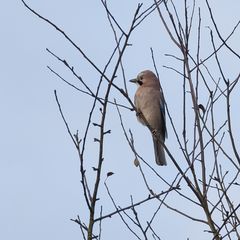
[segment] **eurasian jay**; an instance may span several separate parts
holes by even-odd
[[[143,125],[147,125],[141,116],[142,114],[145,119],[150,126],[153,130],[152,134],[155,154],[155,160],[158,165],[167,165],[165,155],[164,149],[161,143],[162,142],[163,144],[167,135],[165,115],[165,104],[163,94],[160,87],[160,83],[158,79],[154,73],[149,70],[146,70],[138,73],[137,78],[129,81],[135,83],[139,86],[135,94],[134,102],[137,112],[137,118]]]

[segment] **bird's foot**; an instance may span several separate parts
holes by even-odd
[[[143,115],[141,111],[137,111],[136,113],[136,117],[139,119],[143,119],[142,118]]]
[[[153,136],[156,138],[157,138],[157,131],[158,130],[154,129],[152,131]]]

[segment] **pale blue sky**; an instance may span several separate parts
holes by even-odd
[[[78,226],[69,220],[79,215],[84,219],[86,211],[82,202],[79,168],[79,160],[59,114],[53,92],[56,88],[64,111],[73,132],[79,129],[79,135],[83,134],[92,100],[90,97],[81,94],[67,86],[58,79],[46,68],[48,64],[70,81],[82,87],[63,66],[45,51],[47,47],[69,62],[93,89],[99,76],[61,35],[26,9],[19,0],[3,1],[1,5],[0,23],[1,29],[0,47],[1,51],[0,66],[1,71],[0,106],[1,111],[0,140],[0,187],[1,195],[0,214],[0,239],[9,240],[16,239],[33,240],[52,239],[82,239]],[[79,1],[75,0],[65,1],[41,1],[25,0],[29,5],[62,28],[87,54],[99,67],[103,68],[114,46],[114,39],[103,8],[100,1]],[[131,39],[133,46],[129,48],[123,60],[127,78],[132,79],[140,70],[153,69],[150,51],[150,46],[154,49],[161,81],[169,107],[176,121],[181,112],[178,103],[181,96],[181,77],[161,66],[166,65],[174,66],[174,61],[164,56],[165,53],[177,54],[163,27],[157,14],[153,14],[135,31]],[[120,125],[116,109],[111,106],[107,123],[112,132],[106,141],[106,147],[103,177],[110,171],[116,173],[109,180],[109,186],[119,205],[124,206],[129,204],[131,193],[136,200],[140,200],[148,195],[139,171],[133,164],[134,157],[125,141]],[[190,221],[164,208],[154,225],[159,227],[158,231],[161,239],[208,239],[208,235],[204,233],[202,225],[195,225]],[[170,161],[168,167],[160,168],[154,165],[153,149],[150,135],[147,129],[138,124],[133,112],[122,110],[126,129],[131,128],[136,139],[136,145],[142,155],[149,162],[165,177],[170,181],[174,178],[176,171]],[[210,1],[222,34],[226,37],[239,19],[240,1],[226,1],[220,0],[216,2]],[[109,6],[122,26],[127,29],[138,1],[109,1]],[[119,216],[103,222],[103,239],[135,239],[120,221]],[[210,50],[208,29],[204,27],[210,24],[206,10],[203,10],[202,21],[203,42],[202,57],[206,57]],[[91,176],[91,168],[97,155],[96,146],[93,140],[97,132],[93,129],[90,134],[87,151],[87,158],[90,162],[88,172]],[[228,77],[233,78],[238,74],[239,66],[232,57],[226,53],[224,64]],[[100,187],[100,194],[106,213],[114,209],[103,187]],[[151,185],[157,193],[167,188],[163,183],[151,178]],[[240,52],[240,30],[230,42],[236,51]],[[175,149],[176,139],[172,140],[172,131],[169,127],[169,137],[166,142],[170,149]],[[152,211],[151,202],[140,210],[144,217]],[[129,84],[128,88],[131,98],[137,88]],[[121,96],[114,92],[110,96],[124,102]],[[98,122],[100,115],[96,111],[92,120]],[[154,1],[144,0],[144,6],[149,6]],[[122,84],[121,74],[116,83]],[[175,199],[170,198],[168,203],[176,203]],[[183,203],[182,208],[192,212]],[[201,211],[195,214],[201,216]],[[180,121],[175,123],[180,126]]]

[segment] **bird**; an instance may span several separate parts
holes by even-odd
[[[137,120],[144,125],[149,125],[153,131],[152,132],[153,143],[155,155],[155,160],[158,165],[162,166],[167,165],[163,144],[167,136],[167,132],[165,114],[165,102],[162,90],[161,89],[159,80],[153,72],[149,70],[144,70],[138,74],[136,78],[130,80],[130,82],[135,83],[139,86],[138,87],[134,97],[134,103],[136,110],[137,114]],[[142,114],[144,117],[143,119]]]

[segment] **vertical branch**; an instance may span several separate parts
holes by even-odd
[[[104,145],[105,128],[105,124],[107,112],[108,100],[113,81],[114,81],[116,74],[122,59],[123,54],[125,50],[128,45],[128,41],[131,34],[134,28],[134,23],[135,25],[136,18],[142,5],[140,3],[134,15],[128,34],[127,34],[121,51],[112,74],[112,76],[108,85],[105,95],[104,99],[104,103],[102,111],[102,116],[100,126],[99,150],[98,164],[97,168],[97,172],[93,194],[91,202],[91,206],[89,219],[88,232],[88,240],[92,239],[93,228],[94,222],[94,217],[96,204],[100,181],[102,168],[102,164],[104,159],[103,155]]]
[[[230,87],[229,84],[229,80],[227,83],[227,94],[226,98],[227,102],[227,114],[228,126],[229,134],[231,142],[232,147],[236,158],[239,164],[240,164],[240,159],[236,146],[232,130],[231,111],[230,113],[230,92],[231,94],[229,87]]]
[[[169,35],[171,39],[174,43],[175,44],[176,44],[178,48],[182,48],[181,47],[178,42],[174,37],[170,29],[169,28],[167,23],[164,18],[162,14],[159,6],[157,0],[154,0],[155,5],[161,20],[164,25],[165,28]],[[164,2],[165,4],[165,1]]]
[[[113,21],[118,27],[121,31],[122,32],[122,36],[126,36],[126,34],[119,25],[118,23],[112,15],[108,8],[106,0],[101,0],[101,1],[103,5],[106,10],[107,16],[109,22],[114,35],[114,38],[118,48],[119,55],[121,54],[121,50],[119,44],[118,45],[119,39],[118,41],[117,33],[112,22],[113,19]],[[123,78],[124,86],[125,93],[128,94],[127,88],[126,81],[125,73],[122,61],[121,59],[120,64],[121,70]],[[121,36],[120,39],[122,38]]]

